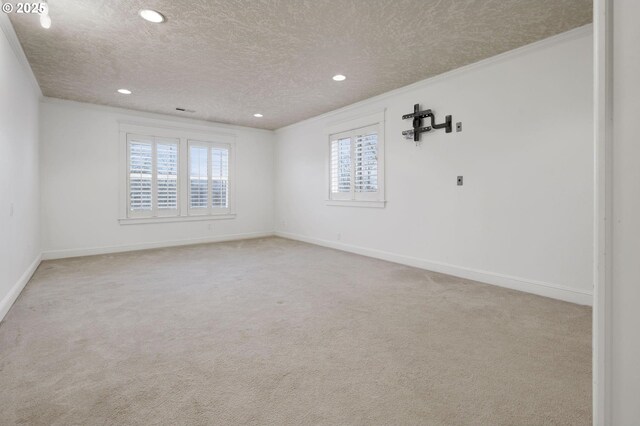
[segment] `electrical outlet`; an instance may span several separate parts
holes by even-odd
[[[462,130],[462,122],[457,122],[456,125],[456,132],[461,132]]]
[[[459,186],[463,186],[463,176],[458,176],[457,179],[457,185]]]

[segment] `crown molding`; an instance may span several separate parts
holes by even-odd
[[[256,128],[250,127],[197,119],[145,111],[84,102],[44,96],[41,99],[41,104],[46,104],[61,105],[72,108],[87,109],[122,115],[127,117],[120,118],[118,122],[132,122],[140,124],[138,120],[144,120],[153,125],[160,125],[164,122],[170,122],[172,127],[181,127],[195,128],[209,132],[212,131],[245,131],[273,135],[275,130]]]
[[[568,41],[593,35],[593,23],[573,29],[503,53],[434,76],[366,99],[332,111],[297,122],[274,130],[280,132],[287,129],[291,129],[305,124],[324,119],[373,104],[383,100],[435,84],[441,81],[464,74],[517,57],[521,56]]]

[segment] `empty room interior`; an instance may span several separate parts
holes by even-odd
[[[634,0],[207,0],[52,0],[27,3],[1,1],[0,36],[0,425],[640,425],[640,166],[640,48],[640,3]]]

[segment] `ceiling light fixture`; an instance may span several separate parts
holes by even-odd
[[[48,13],[48,5],[45,0],[45,2],[40,6],[42,7],[42,11],[40,14],[40,23],[43,28],[48,29],[51,27],[51,23],[52,23],[51,19]]]
[[[346,76],[339,74],[337,74],[332,77],[334,81],[344,81],[346,78]]]
[[[155,23],[162,23],[165,21],[165,17],[160,13],[157,11],[149,9],[143,9],[139,11],[139,15],[144,19],[150,22]]]
[[[126,89],[118,89],[117,92],[121,94],[129,95],[133,93],[130,90]]]
[[[255,113],[254,116],[254,117],[259,118],[263,117],[263,115],[259,113]]]
[[[51,27],[51,19],[49,15],[47,14],[43,14],[41,15],[40,16],[40,23],[43,28],[48,29]]]

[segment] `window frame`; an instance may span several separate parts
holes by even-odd
[[[385,111],[369,114],[332,124],[326,128],[328,149],[325,169],[327,174],[327,194],[326,205],[331,206],[366,207],[384,208],[386,206],[385,191]],[[355,192],[355,138],[372,132],[377,131],[377,180],[378,192]],[[347,193],[332,193],[332,141],[347,137],[351,138],[350,154],[352,163],[351,170],[351,190]]]
[[[236,134],[216,132],[203,126],[193,128],[164,126],[160,123],[132,123],[118,120],[120,140],[119,195],[120,203],[118,221],[122,225],[171,222],[198,221],[205,220],[232,219],[236,217],[235,203],[236,171],[235,155],[236,145]],[[178,200],[177,211],[171,209],[170,213],[157,209],[157,161],[156,150],[157,142],[152,142],[152,208],[151,213],[130,211],[130,195],[129,191],[130,175],[129,153],[131,136],[135,136],[143,140],[161,142],[167,140],[176,140],[178,145],[177,184],[177,190]],[[196,141],[218,147],[228,149],[228,207],[223,209],[219,208],[209,208],[205,214],[190,211],[189,204],[189,141]]]

